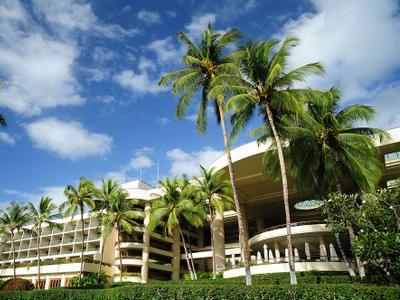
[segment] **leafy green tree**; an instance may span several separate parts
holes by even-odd
[[[216,279],[216,264],[215,241],[213,233],[213,222],[214,222],[216,213],[223,214],[224,210],[233,206],[233,200],[231,197],[231,183],[227,180],[223,180],[224,170],[216,171],[214,167],[208,170],[201,166],[201,177],[194,177],[194,180],[199,199],[201,200],[208,209],[210,221],[211,246],[212,250],[213,279]]]
[[[122,283],[122,276],[123,272],[122,265],[122,260],[120,244],[121,242],[121,233],[125,232],[128,234],[135,235],[137,231],[141,228],[141,224],[137,223],[137,220],[143,219],[143,213],[141,209],[137,207],[139,201],[135,199],[129,199],[127,192],[119,188],[115,193],[110,194],[109,202],[107,210],[104,214],[102,223],[104,227],[103,231],[108,235],[113,229],[117,229],[117,243],[119,256],[120,270],[120,280]]]
[[[353,248],[354,252],[359,255],[361,260],[369,264],[375,265],[383,270],[388,275],[394,278],[399,282],[400,280],[400,233],[399,214],[398,210],[400,206],[400,186],[392,188],[386,188],[373,192],[360,194],[358,204],[352,211],[354,226],[357,231],[357,238],[354,243]]]
[[[155,198],[152,204],[150,221],[148,229],[153,232],[157,226],[159,226],[162,221],[163,235],[172,237],[175,230],[178,231],[184,247],[185,255],[188,269],[191,279],[195,280],[195,272],[194,267],[190,262],[187,244],[182,229],[185,223],[195,227],[202,226],[205,215],[204,206],[195,203],[192,198],[193,194],[191,188],[187,183],[188,182],[174,177],[172,180],[166,177],[165,181],[159,181],[162,192],[159,194],[154,194]]]
[[[80,280],[82,277],[84,257],[85,240],[84,227],[84,214],[87,208],[90,209],[94,208],[95,204],[93,197],[93,191],[96,189],[92,181],[84,177],[81,177],[77,187],[72,186],[74,185],[69,185],[65,188],[64,193],[67,199],[60,207],[60,211],[64,211],[64,216],[71,216],[71,218],[75,217],[78,214],[80,214],[81,228],[82,241],[81,242],[81,263],[79,276]]]
[[[32,218],[33,223],[32,230],[35,234],[37,238],[37,284],[36,288],[40,290],[40,278],[41,274],[40,267],[40,242],[42,234],[42,226],[46,225],[50,228],[56,228],[61,229],[62,225],[53,221],[58,218],[60,218],[63,216],[59,213],[54,213],[57,207],[52,201],[51,197],[45,196],[47,197],[41,197],[40,201],[37,207],[31,202],[29,202],[27,207],[29,213]]]
[[[11,240],[12,255],[13,263],[13,279],[16,280],[15,252],[15,235],[27,229],[23,227],[27,225],[31,220],[26,206],[24,206],[17,202],[13,202],[4,210],[0,210],[0,232],[10,236]]]
[[[285,211],[289,257],[290,276],[292,285],[297,283],[294,264],[291,232],[288,187],[285,158],[283,152],[282,135],[280,131],[279,122],[282,116],[301,113],[302,109],[302,103],[310,94],[317,93],[311,89],[293,88],[294,84],[305,80],[306,76],[310,74],[322,74],[324,70],[320,63],[310,63],[292,70],[287,70],[289,56],[291,49],[299,43],[295,37],[287,37],[278,48],[280,41],[275,39],[259,42],[250,41],[233,54],[240,69],[240,73],[222,74],[214,78],[213,87],[210,93],[212,97],[222,89],[231,96],[226,104],[228,109],[234,111],[231,120],[233,124],[231,136],[235,137],[253,117],[257,110],[263,116],[265,125],[271,133],[273,143],[276,148],[280,170],[280,176],[282,184],[283,199]]]
[[[174,71],[162,77],[159,83],[160,86],[172,85],[172,90],[174,94],[180,95],[180,97],[176,111],[177,117],[181,119],[185,116],[187,108],[196,96],[200,95],[198,118],[197,119],[197,130],[201,133],[205,133],[207,122],[207,109],[210,105],[214,107],[216,119],[220,124],[222,131],[228,163],[229,175],[231,180],[232,190],[238,220],[239,236],[246,273],[246,285],[252,285],[249,262],[249,258],[250,254],[247,240],[245,238],[243,222],[237,190],[234,171],[230,151],[230,142],[226,128],[224,94],[224,90],[214,90],[213,95],[208,94],[211,88],[211,84],[215,77],[226,72],[236,72],[238,68],[229,55],[226,54],[227,48],[237,42],[241,35],[239,31],[235,29],[231,29],[223,34],[217,33],[213,31],[210,23],[207,28],[202,34],[200,42],[196,44],[183,32],[178,33],[178,38],[186,45],[186,52],[182,60],[184,68]]]
[[[105,218],[110,207],[111,203],[111,199],[116,196],[120,189],[117,181],[113,181],[110,179],[104,180],[103,178],[102,182],[101,187],[94,190],[95,204],[94,213],[96,213],[100,220],[101,225],[102,229],[101,252],[100,263],[97,275],[100,281],[100,277],[102,270],[102,266],[104,255],[104,244],[107,238],[111,234],[112,228],[105,226]]]

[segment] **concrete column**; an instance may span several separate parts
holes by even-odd
[[[327,259],[327,252],[324,238],[321,234],[318,238],[319,238],[320,255],[320,260],[322,261],[326,261]]]
[[[216,271],[219,272],[223,272],[225,269],[225,245],[224,226],[223,213],[216,212],[212,227],[214,239],[214,243],[216,260]]]
[[[48,276],[46,276],[45,287],[46,290],[50,288],[50,277]]]
[[[248,243],[249,237],[248,225],[247,216],[247,206],[245,205],[240,205],[242,217],[243,220],[244,234],[246,242]],[[243,251],[241,254],[243,258]],[[248,254],[251,255],[251,253]],[[243,259],[242,260],[243,262]]]
[[[202,227],[200,227],[197,232],[197,246],[201,248],[205,247],[204,246],[204,228]],[[197,265],[197,267],[199,271],[205,271],[206,269],[206,261],[204,260],[198,260]]]
[[[270,262],[269,261],[268,248],[266,244],[263,245],[264,261],[266,263]]]
[[[66,278],[64,274],[62,274],[61,277],[60,287],[65,287],[66,282]]]
[[[142,283],[147,283],[148,279],[149,271],[149,256],[150,250],[149,252],[150,242],[150,233],[148,229],[149,224],[150,220],[150,212],[151,206],[149,202],[145,202],[144,215],[144,226],[143,239],[142,260],[141,275],[142,279]]]
[[[178,227],[173,228],[173,233],[172,240],[173,238],[172,251],[173,256],[172,259],[172,270],[171,279],[174,280],[179,280],[180,278],[180,235]]]
[[[263,218],[256,218],[256,228],[257,232],[261,231],[261,230],[265,229],[265,223]]]
[[[35,277],[33,277],[32,280],[32,284],[36,287],[37,282],[37,278]]]
[[[274,243],[275,259],[277,263],[280,262],[281,262],[281,258],[280,253],[279,244],[276,240]]]

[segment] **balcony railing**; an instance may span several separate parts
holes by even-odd
[[[303,221],[290,223],[291,227],[301,226],[305,225],[320,224],[324,224],[325,222],[321,220],[310,220],[306,221]],[[260,234],[261,233],[278,229],[286,228],[286,224],[281,224],[283,225],[279,225],[266,228],[256,232],[256,234]]]

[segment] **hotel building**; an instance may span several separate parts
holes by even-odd
[[[68,286],[71,278],[79,273],[82,239],[84,239],[84,272],[97,272],[99,265],[100,253],[104,247],[104,263],[103,270],[117,282],[122,272],[124,281],[145,282],[152,280],[179,279],[186,267],[184,253],[179,234],[164,238],[158,228],[151,233],[146,229],[150,219],[149,212],[154,194],[162,191],[136,179],[121,186],[128,192],[130,198],[139,199],[145,216],[142,229],[136,238],[123,234],[120,253],[118,253],[116,243],[116,232],[112,232],[105,240],[101,236],[101,226],[96,217],[86,214],[82,225],[78,217],[56,220],[62,225],[61,229],[53,229],[43,226],[43,234],[40,241],[41,267],[41,286],[45,288]],[[251,142],[231,151],[236,177],[242,212],[245,222],[245,230],[251,251],[251,274],[288,272],[286,233],[283,202],[280,184],[263,175],[262,158],[267,146]],[[324,222],[318,207],[319,202],[314,200],[312,194],[297,191],[289,181],[289,196],[292,224],[292,234],[296,271],[346,271],[345,265],[341,258],[334,236]],[[240,266],[241,252],[238,240],[238,229],[235,211],[227,211],[223,214],[217,214],[212,228],[216,242],[216,257],[217,269],[226,278],[244,275],[244,269]],[[16,234],[15,244],[17,276],[37,282],[37,238],[31,234],[25,232]],[[377,145],[384,168],[381,183],[382,187],[389,186],[396,179],[400,177],[400,127],[386,131],[391,135],[391,140]],[[199,229],[184,231],[188,238],[197,270],[211,271],[211,251],[209,225]],[[13,276],[11,242],[4,239],[0,246],[0,279],[9,278]],[[227,170],[227,161],[225,156],[221,156],[210,166],[220,170]],[[349,184],[344,187],[349,193],[354,190]],[[119,257],[122,257],[122,271],[119,267]],[[344,240],[347,250],[350,244]],[[84,225],[84,235],[80,232]]]

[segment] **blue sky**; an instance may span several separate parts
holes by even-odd
[[[327,67],[327,74],[322,78],[310,78],[306,85],[322,89],[335,85],[343,89],[343,103],[366,103],[375,107],[379,115],[373,125],[385,128],[400,126],[400,22],[398,1],[350,0],[277,1],[243,0],[199,1],[192,0],[114,1],[43,0],[31,1],[6,0],[0,2],[0,79],[4,81],[0,94],[0,111],[8,120],[9,128],[0,130],[1,173],[0,178],[0,202],[37,200],[42,195],[51,195],[59,204],[64,185],[75,182],[82,175],[97,181],[107,177],[123,180],[137,178],[141,168],[143,179],[152,184],[156,181],[158,163],[161,176],[196,174],[198,164],[207,165],[222,153],[223,147],[220,130],[211,117],[207,135],[197,134],[193,120],[195,105],[190,109],[185,120],[179,121],[173,116],[177,99],[167,90],[158,90],[156,83],[162,74],[179,67],[179,59],[183,50],[175,35],[177,31],[184,31],[194,38],[211,21],[218,31],[236,27],[253,39],[282,38],[291,33],[301,39],[301,45],[294,51],[289,67],[320,60]],[[235,142],[236,146],[251,140],[244,134]]]

